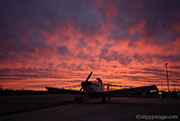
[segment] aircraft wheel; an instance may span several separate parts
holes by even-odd
[[[106,103],[106,98],[104,97],[102,97],[102,103]]]
[[[110,101],[110,97],[107,97],[108,101]]]

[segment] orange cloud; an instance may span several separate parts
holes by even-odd
[[[5,16],[2,15],[3,21],[0,22],[1,27],[0,32],[0,81],[4,88],[23,89],[44,89],[44,86],[56,86],[61,87],[78,84],[86,78],[90,71],[95,72],[90,80],[93,80],[97,77],[101,77],[104,82],[109,82],[115,84],[121,84],[131,86],[141,86],[153,84],[157,84],[160,89],[165,89],[165,70],[164,63],[169,62],[169,77],[171,81],[175,80],[178,86],[180,78],[179,75],[180,58],[179,51],[180,42],[179,19],[176,17],[179,10],[174,3],[168,4],[168,2],[155,2],[156,4],[147,1],[139,2],[135,1],[131,2],[125,1],[120,1],[98,0],[94,2],[88,1],[57,1],[57,4],[52,3],[51,5],[46,1],[42,4],[38,2],[34,3],[33,1],[28,3],[29,6],[36,4],[32,9],[23,2],[18,4],[16,3],[10,4],[5,2],[4,5],[8,10],[2,9],[1,13],[10,13]],[[13,21],[19,21],[18,24],[13,24]]]

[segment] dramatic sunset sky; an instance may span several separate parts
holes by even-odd
[[[169,77],[171,90],[174,90],[174,82],[176,85],[176,89],[180,88],[180,0],[0,0],[0,84],[1,88],[16,89],[21,89],[44,90],[44,86],[62,87],[79,84],[84,81],[90,72],[94,71],[90,81],[94,81],[98,76],[105,82],[130,86],[142,86],[156,84],[160,90],[166,90],[165,62],[168,62]]]

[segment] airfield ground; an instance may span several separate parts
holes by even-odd
[[[156,115],[165,116],[171,116],[171,121],[175,121],[180,119],[180,99],[167,99],[151,98],[119,97],[111,98],[111,100],[105,104],[102,104],[98,99],[92,100],[87,100],[82,104],[74,103],[74,99],[75,95],[63,94],[52,94],[48,95],[45,94],[43,95],[8,96],[0,96],[0,121],[41,121],[39,120],[48,121],[93,121],[132,121],[143,120],[147,120],[147,116],[158,116]],[[175,116],[173,120],[172,116]],[[158,119],[159,121],[163,119]]]
[[[50,107],[52,107],[60,105],[72,103],[74,102],[74,97],[77,95],[69,94],[36,94],[32,95],[16,95],[4,96],[0,96],[0,116],[9,114],[21,112],[35,110]]]

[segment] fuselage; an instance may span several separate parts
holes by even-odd
[[[97,81],[90,81],[86,82],[82,82],[81,85],[84,91],[88,93],[101,92],[104,90],[104,87],[101,82]]]

